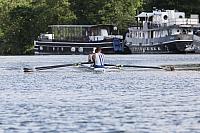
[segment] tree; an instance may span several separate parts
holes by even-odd
[[[106,3],[102,10],[99,11],[99,14],[101,14],[102,23],[107,23],[117,25],[120,29],[125,30],[127,30],[127,27],[135,23],[135,18],[136,12],[142,5],[142,1],[140,0],[111,0],[111,1]]]
[[[136,10],[142,6],[142,0],[100,0],[102,1],[96,0],[89,0],[85,1],[81,0],[70,0],[71,4],[71,9],[73,9],[75,14],[76,14],[77,19],[76,24],[113,24],[120,27],[120,29],[126,29],[128,24],[129,25],[132,24],[134,22],[134,18]]]
[[[200,9],[198,8],[200,4],[200,0],[144,0],[144,6],[143,4],[144,10],[148,11],[153,9],[153,7],[156,7],[158,9],[175,9],[177,10],[186,12],[187,15],[190,15],[192,13],[197,13],[197,15],[200,11]]]
[[[70,6],[72,11],[73,10],[77,18],[76,22],[74,23],[79,24],[96,24],[101,23],[101,21],[98,11],[106,4],[104,3],[108,0],[70,0],[71,6]]]
[[[19,0],[15,1],[11,0],[3,1],[5,0],[0,0],[0,10],[3,12],[0,12],[0,38],[2,42],[0,48],[1,55],[2,54],[12,54],[12,52],[11,51],[15,49],[13,44],[9,43],[9,37],[13,32],[14,34],[14,31],[12,31],[12,33],[8,34],[9,32],[7,31],[12,30],[14,30],[12,28],[12,24],[13,26],[15,22],[12,23],[10,20],[10,11],[14,9],[14,8],[18,8],[20,6],[26,6],[24,5],[28,6],[29,1],[27,0]],[[17,52],[17,49],[16,50]]]
[[[0,1],[0,9],[2,10],[6,10],[2,13],[0,13],[0,17],[2,21],[0,23],[1,24],[0,29],[0,40],[2,37],[3,43],[0,47],[1,54],[26,54],[30,53],[31,49],[33,49],[33,42],[41,32],[43,32],[47,31],[48,25],[57,24],[65,24],[70,23],[74,21],[75,17],[73,13],[69,8],[69,4],[68,0],[36,0],[32,2],[29,0],[17,0],[14,2],[10,0],[11,1]]]

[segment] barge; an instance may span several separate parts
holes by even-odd
[[[124,36],[116,34],[118,33],[117,27],[116,27],[112,25],[53,25],[49,26],[51,30],[51,33],[45,34],[41,34],[38,38],[38,40],[34,41],[34,53],[37,55],[53,55],[60,54],[58,55],[73,54],[90,54],[96,47],[100,47],[102,48],[102,52],[106,54],[116,54],[124,53],[124,46],[123,41],[123,37]]]
[[[136,16],[137,20],[137,26],[134,26],[129,28],[125,38],[125,45],[128,46],[132,54],[176,54],[191,53],[195,53],[195,48],[197,48],[193,45],[194,37],[194,29],[197,29],[199,26],[199,16],[195,14],[191,15],[190,18],[186,18],[186,16],[184,12],[179,12],[175,10],[156,10],[152,12],[143,12]]]

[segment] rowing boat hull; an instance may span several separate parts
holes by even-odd
[[[111,72],[119,71],[121,69],[114,67],[109,67],[99,68],[95,68],[89,64],[85,64],[78,67],[81,68],[88,70],[86,71],[91,71],[96,73],[100,73]]]

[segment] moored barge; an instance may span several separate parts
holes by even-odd
[[[143,12],[140,14],[136,16],[138,24],[137,26],[131,27],[129,28],[125,38],[125,45],[128,46],[131,51],[131,53],[136,54],[175,54],[190,53],[194,53],[195,51],[195,46],[193,45],[194,37],[194,29],[198,28],[199,26],[199,16],[195,14],[191,15],[190,18],[186,18],[186,16],[184,12],[178,12],[174,10],[156,10],[152,12]]]
[[[51,33],[49,34],[41,34],[38,38],[38,40],[34,41],[34,46],[35,54],[38,55],[44,55],[57,54],[61,55],[66,54],[88,54],[92,52],[96,47],[100,47],[102,48],[102,52],[108,54],[123,53],[124,51],[124,47],[122,42],[123,40],[123,36],[117,34],[118,32],[117,27],[116,27],[112,25],[53,25],[49,26],[51,29]]]

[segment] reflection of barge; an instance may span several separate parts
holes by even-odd
[[[121,53],[123,52],[124,48],[122,42],[123,37],[120,35],[116,35],[117,29],[117,28],[111,25],[53,25],[49,27],[51,27],[52,33],[50,34],[41,34],[38,40],[34,42],[35,50],[35,54],[87,54],[92,52],[95,48],[96,47],[101,47],[103,52],[108,54]]]
[[[192,14],[190,18],[185,18],[185,13],[183,12],[177,12],[174,10],[168,10],[164,11],[156,10],[152,12],[151,13],[143,12],[137,16],[139,26],[135,27],[131,27],[126,35],[125,41],[125,45],[128,46],[131,51],[131,53],[138,53],[140,54],[145,53],[150,54],[165,53],[182,53],[195,52],[194,48],[193,43],[192,45],[194,35],[193,34],[193,29],[197,27],[199,23],[199,19],[198,15],[193,15]]]

